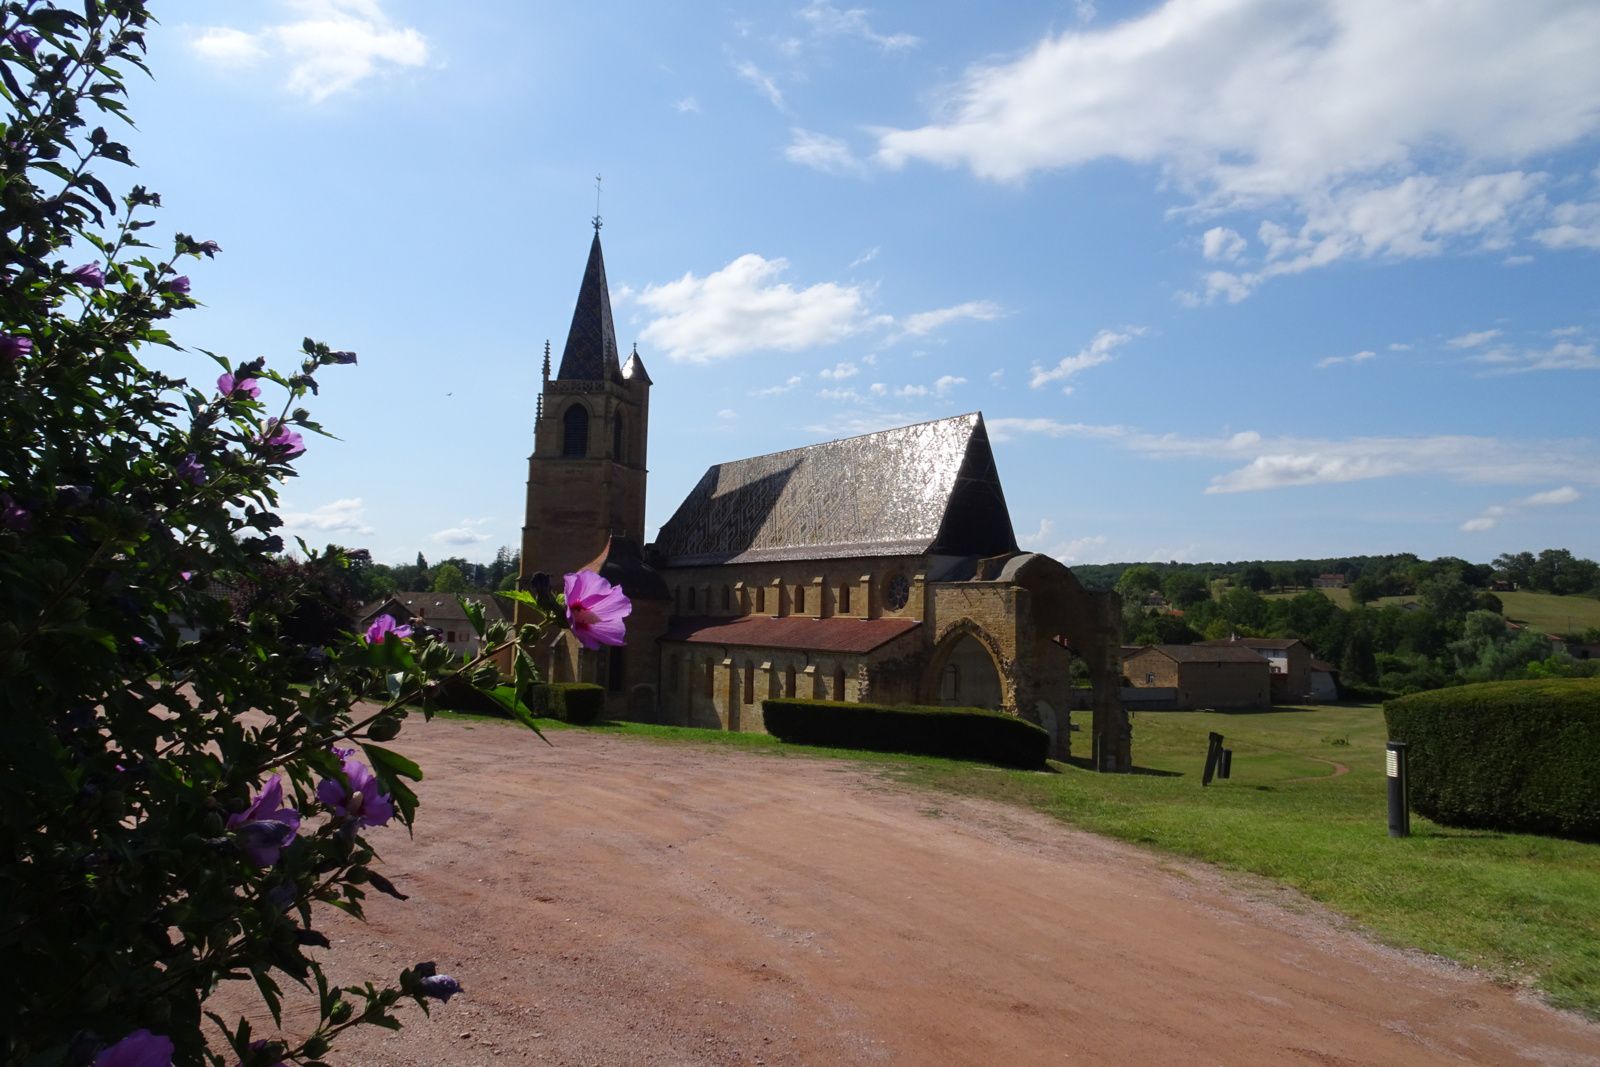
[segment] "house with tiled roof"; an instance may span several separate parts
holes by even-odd
[[[1303,641],[1293,638],[1258,638],[1233,635],[1227,638],[1210,640],[1200,643],[1209,647],[1235,647],[1253,650],[1265,658],[1270,665],[1272,676],[1272,698],[1275,703],[1296,703],[1316,699],[1312,675],[1313,652]]]
[[[1176,710],[1265,710],[1272,705],[1272,671],[1267,659],[1255,650],[1243,646],[1187,645],[1148,645],[1123,655],[1124,680],[1137,700],[1138,690],[1171,692],[1169,708]]]

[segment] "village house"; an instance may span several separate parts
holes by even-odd
[[[1268,660],[1254,649],[1238,646],[1176,645],[1151,645],[1123,652],[1124,683],[1134,692],[1127,694],[1131,702],[1153,709],[1190,710],[1265,710],[1272,705],[1272,670]]]
[[[1312,583],[1313,588],[1324,589],[1342,589],[1347,587],[1347,575],[1335,573],[1324,573],[1313,578]]]
[[[529,464],[520,582],[527,589],[534,574],[590,569],[622,587],[633,603],[625,647],[586,650],[565,632],[541,649],[539,666],[549,678],[602,684],[610,716],[738,730],[763,730],[761,700],[777,697],[988,707],[1044,726],[1058,758],[1067,755],[1072,659],[1084,660],[1093,686],[1092,760],[1101,770],[1130,770],[1129,733],[1119,694],[1118,598],[1085,590],[1068,568],[1047,556],[1019,551],[982,416],[976,412],[714,465],[684,499],[650,545],[644,543],[650,380],[636,346],[624,364],[619,358],[597,226],[564,351],[553,375],[548,344]]]
[[[438,640],[447,645],[454,654],[476,656],[482,649],[482,643],[468,619],[457,598],[457,594],[428,592],[399,592],[359,608],[356,628],[362,632],[379,616],[388,614],[401,624],[430,627],[438,632]],[[507,600],[487,593],[465,593],[460,596],[483,607],[487,621],[511,619]]]
[[[1266,659],[1271,669],[1272,703],[1298,703],[1316,699],[1317,688],[1313,679],[1313,652],[1303,641],[1293,638],[1262,638],[1231,636],[1227,638],[1206,641],[1201,644],[1208,647],[1234,647],[1250,649],[1258,653]],[[1336,694],[1323,699],[1336,699]]]

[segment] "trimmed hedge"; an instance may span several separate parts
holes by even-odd
[[[1043,767],[1048,750],[1048,733],[1037,725],[1007,714],[983,709],[873,704],[799,699],[769,699],[762,701],[766,731],[786,742],[977,760],[1030,769]]]
[[[540,683],[533,687],[530,704],[536,714],[555,718],[569,723],[583,725],[596,722],[604,712],[605,694],[601,686],[588,683]]]
[[[1390,739],[1408,743],[1411,806],[1441,824],[1537,833],[1600,841],[1600,679],[1556,679],[1486,683],[1418,693],[1386,702],[1385,713]]]

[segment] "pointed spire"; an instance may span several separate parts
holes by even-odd
[[[542,369],[542,377],[544,382],[549,382],[551,374],[551,343],[547,337],[544,346],[544,353]]]
[[[646,369],[637,349],[637,343],[634,342],[629,360],[622,367],[622,376],[626,381],[641,383],[647,386],[653,384]]]
[[[565,347],[557,376],[557,380],[622,380],[617,358],[614,327],[598,229],[592,241],[589,256]]]

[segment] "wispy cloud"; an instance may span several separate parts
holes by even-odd
[[[1506,345],[1497,346],[1468,358],[1471,362],[1482,367],[1484,376],[1492,376],[1549,371],[1567,371],[1600,370],[1600,356],[1594,343],[1563,340],[1550,345],[1525,347]]]
[[[1077,538],[1065,539],[1058,534],[1053,519],[1043,518],[1036,532],[1021,534],[1017,538],[1019,546],[1027,550],[1051,556],[1064,563],[1089,562],[1102,558],[1107,541],[1105,535],[1091,535]]]
[[[799,375],[791,375],[783,383],[753,391],[752,395],[759,397],[771,397],[785,394],[795,389],[804,379]]]
[[[1362,363],[1376,358],[1376,352],[1369,350],[1363,350],[1348,356],[1331,356],[1320,360],[1314,365],[1319,369],[1324,369],[1333,366],[1346,363]]]
[[[1447,347],[1455,349],[1466,349],[1480,347],[1500,337],[1503,331],[1497,329],[1490,329],[1482,331],[1471,332],[1452,338],[1445,343]]]
[[[1600,484],[1600,448],[1593,439],[1549,440],[1516,440],[1472,435],[1370,436],[1348,438],[1266,437],[1252,430],[1214,437],[1151,433],[1118,424],[1071,423],[1047,418],[998,417],[987,421],[992,438],[1005,441],[1028,435],[1095,440],[1154,458],[1206,461],[1232,467],[1211,477],[1205,492],[1215,494],[1337,484],[1396,477],[1439,477],[1461,483],[1523,485],[1547,481],[1552,469],[1574,471],[1573,479],[1584,484]]]
[[[786,110],[783,94],[771,76],[749,61],[740,61],[734,65],[735,73],[762,93],[777,110],[782,111]]]
[[[380,0],[291,0],[286,6],[299,17],[249,30],[223,26],[203,27],[192,36],[189,44],[196,53],[217,67],[232,70],[270,66],[273,71],[286,71],[285,89],[316,104],[353,89],[372,77],[401,68],[421,67],[429,60],[428,40],[415,28],[395,25],[384,11]]]
[[[345,498],[333,501],[308,511],[286,510],[279,514],[287,531],[303,535],[310,532],[325,533],[339,532],[366,535],[374,534],[375,530],[365,519],[365,506],[362,498]]]
[[[679,99],[674,102],[673,107],[678,113],[695,114],[699,113],[701,109],[697,99],[693,96],[687,96]]]
[[[1531,509],[1571,504],[1582,498],[1582,494],[1571,485],[1536,493],[1506,504],[1489,506],[1478,516],[1463,523],[1460,528],[1463,532],[1482,532],[1496,527],[1500,522]]]
[[[963,320],[992,321],[1001,317],[1005,310],[993,300],[975,300],[948,307],[911,314],[900,321],[901,336],[925,336],[953,322]]]
[[[806,23],[814,34],[821,36],[853,37],[869,42],[886,51],[901,51],[916,47],[921,43],[920,37],[907,33],[880,33],[871,26],[866,10],[858,8],[842,9],[824,0],[814,0],[798,12],[799,17]]]
[[[879,254],[880,250],[880,246],[875,245],[864,252],[849,264],[849,269],[854,269],[858,267],[863,266],[875,259]]]
[[[785,156],[789,161],[824,173],[838,175],[862,175],[868,170],[865,162],[858,158],[844,141],[834,137],[800,128],[793,128],[791,132],[791,141],[784,151]]]
[[[1029,384],[1030,388],[1038,389],[1053,382],[1065,381],[1090,368],[1108,363],[1115,358],[1114,351],[1147,331],[1143,327],[1131,326],[1117,330],[1101,329],[1091,341],[1074,355],[1062,358],[1054,367],[1045,368],[1038,364],[1033,365]]]
[[[489,518],[479,518],[477,519],[463,519],[455,526],[434,532],[430,537],[435,542],[454,545],[466,545],[482,543],[490,540],[490,536],[480,528],[494,521]]]

